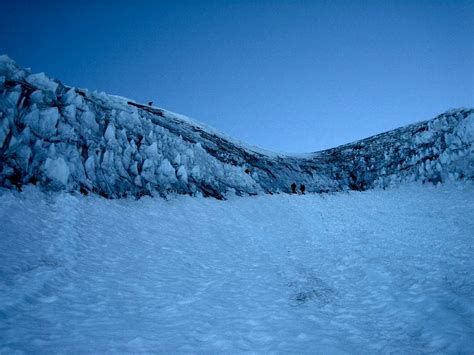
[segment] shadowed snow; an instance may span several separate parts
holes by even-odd
[[[21,350],[32,353],[66,352],[215,351],[269,351],[363,353],[470,352],[474,349],[473,304],[474,284],[473,279],[474,187],[445,185],[441,187],[415,185],[390,190],[304,196],[282,195],[235,198],[226,201],[178,196],[169,201],[153,198],[114,200],[65,194],[45,195],[32,187],[21,193],[3,190],[0,200],[0,352],[5,353]]]

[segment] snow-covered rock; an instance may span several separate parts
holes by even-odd
[[[433,119],[397,129],[356,142],[320,152],[302,155],[282,155],[269,152],[238,142],[186,117],[157,108],[139,104],[132,100],[103,93],[68,87],[42,73],[33,75],[28,69],[19,68],[8,56],[0,56],[0,187],[17,187],[34,182],[46,188],[63,188],[70,191],[88,191],[112,198],[130,195],[136,196],[177,193],[225,198],[227,194],[251,195],[263,193],[290,192],[291,183],[304,184],[307,192],[339,191],[352,189],[359,190],[389,186],[416,180],[437,183],[449,180],[474,180],[474,109],[451,110]]]

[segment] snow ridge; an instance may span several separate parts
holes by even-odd
[[[447,112],[435,118],[335,148],[302,156],[276,154],[245,145],[187,118],[156,107],[147,106],[122,97],[65,86],[60,81],[48,78],[44,73],[32,74],[30,70],[21,68],[5,54],[0,59],[0,187],[19,188],[26,184],[37,184],[49,190],[60,190],[90,192],[111,198],[130,196],[181,194],[210,196],[222,199],[228,194],[251,195],[266,193],[289,192],[291,183],[305,184],[307,192],[362,190],[377,187],[386,187],[408,181],[421,181],[438,182],[474,179],[474,109],[460,109]]]

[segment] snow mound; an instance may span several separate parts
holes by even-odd
[[[30,183],[38,184],[47,189],[64,189],[70,191],[90,192],[113,198],[127,196],[183,194],[211,196],[222,199],[229,195],[252,195],[264,193],[290,192],[290,185],[294,182],[299,185],[304,184],[308,192],[338,191],[351,189],[362,190],[377,187],[385,187],[415,180],[438,182],[474,179],[474,109],[462,109],[449,111],[431,120],[398,129],[357,142],[321,152],[298,156],[275,154],[240,143],[186,117],[117,96],[69,87],[56,80],[48,78],[44,73],[33,74],[27,69],[23,69],[7,56],[0,56],[0,187],[19,188]]]

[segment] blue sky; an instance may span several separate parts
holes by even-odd
[[[36,72],[43,71],[67,84],[124,96],[143,102],[154,101],[155,105],[192,117],[240,140],[268,149],[287,152],[310,152],[342,144],[437,115],[450,108],[474,106],[474,1],[151,1],[16,1],[2,2],[0,16],[0,52],[8,54],[22,66],[30,67]]]

